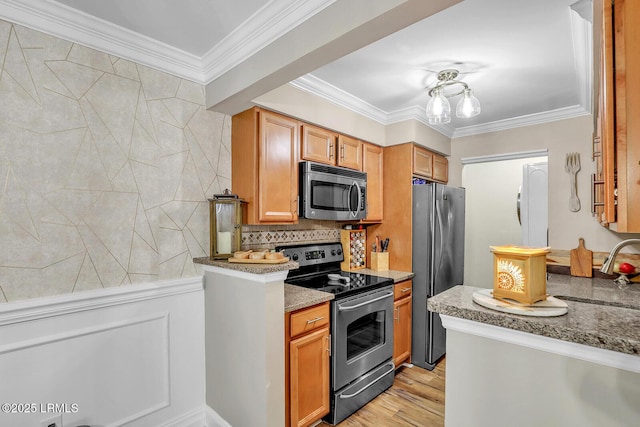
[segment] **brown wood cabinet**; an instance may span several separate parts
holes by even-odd
[[[415,175],[413,167],[406,167],[414,164],[415,153],[419,152],[419,157],[424,158],[423,154],[430,154],[432,159],[434,154],[421,147],[417,147],[412,142],[390,146],[384,148],[384,175],[383,190],[385,196],[383,200],[384,222],[370,225],[367,230],[367,247],[370,248],[377,234],[390,239],[389,263],[390,270],[411,271],[412,249],[411,241],[412,231],[412,179]],[[434,178],[425,178],[432,181]]]
[[[316,126],[303,123],[300,128],[302,134],[300,156],[301,160],[305,160],[344,167],[361,171],[363,170],[363,142],[357,139],[344,135]]]
[[[258,108],[253,108],[233,116],[232,121],[232,191],[247,202],[246,217],[243,222],[247,224],[277,224],[295,223],[298,219],[298,172],[299,122],[291,118]]]
[[[393,357],[396,368],[403,363],[410,361],[411,351],[412,307],[412,281],[408,280],[394,284],[394,352]]]
[[[413,145],[412,171],[414,175],[431,180],[446,183],[448,180],[448,160],[444,156],[430,151],[425,148],[419,146]]]
[[[285,425],[298,427],[309,426],[321,418],[329,412],[329,361],[330,353],[329,312],[329,301],[321,304],[289,313],[285,313]]]
[[[593,209],[602,225],[608,226],[612,223],[616,223],[615,228],[617,232],[640,232],[640,215],[637,210],[640,205],[640,123],[637,119],[640,115],[640,56],[636,54],[640,46],[640,9],[634,1],[628,0],[602,1],[602,39],[598,115],[598,121],[594,138],[594,156],[596,160],[596,173],[594,177]]]
[[[432,179],[435,181],[446,183],[448,180],[448,162],[447,158],[441,155],[434,153],[433,156],[433,174]]]
[[[433,153],[432,153],[424,148],[417,146],[413,146],[413,174],[429,179],[433,177]]]
[[[337,140],[338,134],[326,129],[303,123],[301,126],[301,159],[311,161],[334,165],[336,164]]]
[[[361,171],[362,169],[362,148],[363,144],[362,141],[343,135],[338,135],[338,142],[337,165],[343,167],[349,168]]]
[[[362,148],[362,170],[367,173],[367,214],[365,222],[379,222],[383,220],[383,173],[384,161],[383,157],[384,153],[382,147],[373,144],[363,143]]]

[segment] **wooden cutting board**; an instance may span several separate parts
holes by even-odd
[[[228,259],[228,262],[233,263],[259,264],[279,264],[288,262],[290,258],[286,257],[275,259],[251,259],[245,258],[247,259],[235,258],[232,257]]]
[[[583,238],[579,238],[579,242],[578,247],[570,251],[570,272],[572,276],[583,277],[592,277],[593,273],[592,267],[593,257],[593,252],[585,248]]]

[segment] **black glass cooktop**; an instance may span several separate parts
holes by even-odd
[[[287,278],[285,283],[335,294],[336,298],[340,298],[380,288],[389,285],[393,283],[393,279],[354,272],[348,272],[337,270],[327,273],[320,273],[312,276]]]

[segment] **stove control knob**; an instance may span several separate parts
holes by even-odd
[[[335,249],[332,249],[331,252],[331,256],[336,256],[336,254],[337,254]]]
[[[291,258],[295,261],[297,261],[299,257],[297,253],[293,253],[295,254],[292,254]]]
[[[342,253],[342,249],[340,248],[338,249],[337,250],[337,255],[341,255]]]

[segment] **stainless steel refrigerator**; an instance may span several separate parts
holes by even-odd
[[[412,240],[412,268],[415,275],[413,279],[412,322],[412,364],[431,370],[445,353],[446,334],[439,315],[427,310],[427,299],[456,285],[463,284],[464,264],[465,190],[435,183],[413,185]]]

